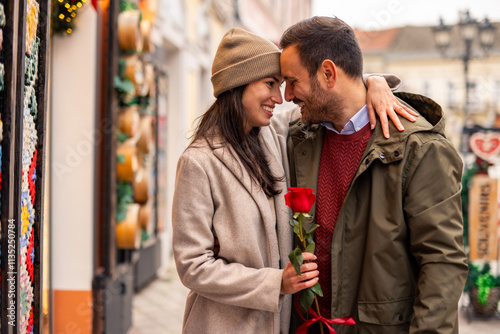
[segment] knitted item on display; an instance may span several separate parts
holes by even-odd
[[[270,41],[254,34],[239,28],[232,28],[223,37],[216,52],[212,67],[212,75],[211,79],[214,90],[214,96],[217,97],[222,93],[231,89],[248,84],[257,80],[280,73],[280,52],[277,46]]]

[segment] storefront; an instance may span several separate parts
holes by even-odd
[[[46,195],[45,190],[47,171],[46,151],[47,145],[48,78],[49,64],[49,34],[50,2],[37,0],[18,1],[14,0],[2,0],[0,4],[0,101],[1,180],[0,182],[1,208],[1,333],[38,332],[49,328],[49,316],[48,280],[46,274],[50,269],[48,258],[49,241],[44,231],[48,229],[48,221],[45,214]]]
[[[1,0],[0,5],[0,110],[1,177],[0,186],[1,244],[1,333],[34,332],[125,332],[131,324],[132,294],[153,279],[161,262],[161,233],[165,218],[164,177],[166,107],[160,112],[158,107],[166,98],[165,74],[153,55],[154,47],[149,34],[155,15],[155,1],[77,1]],[[74,22],[79,19],[85,24],[75,27]]]
[[[159,166],[159,150],[164,149],[157,145],[160,119],[158,111],[158,84],[162,79],[161,69],[155,63],[151,53],[154,49],[149,33],[154,13],[147,11],[147,3],[143,3],[142,11],[134,2],[97,2],[97,9],[99,37],[97,43],[97,86],[95,130],[102,135],[102,144],[96,148],[95,163],[95,192],[94,213],[95,248],[93,289],[93,330],[106,333],[125,332],[132,324],[132,301],[134,290],[151,281],[160,265],[161,242],[158,236],[163,224],[158,217]]]

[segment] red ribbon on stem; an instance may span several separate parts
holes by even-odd
[[[301,314],[298,302],[298,294],[296,294],[294,300],[295,306],[297,311],[300,316],[305,322],[296,330],[296,334],[306,334],[310,326],[314,323],[319,321],[325,324],[329,330],[330,334],[336,334],[335,330],[329,325],[332,324],[352,325],[356,324],[355,320],[352,317],[348,316],[340,318],[332,319],[328,319],[318,315],[311,307],[308,312],[312,315],[312,319],[306,320],[302,314]]]

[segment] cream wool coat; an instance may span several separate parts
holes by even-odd
[[[189,146],[179,159],[176,176],[176,186],[173,202],[173,250],[178,273],[183,284],[191,290],[187,299],[183,325],[183,333],[288,333],[289,329],[291,306],[291,295],[280,295],[282,270],[288,261],[288,255],[292,249],[292,230],[289,224],[289,210],[284,201],[284,195],[287,191],[288,165],[283,163],[288,122],[283,122],[282,136],[272,127],[261,128],[260,139],[273,174],[287,177],[277,185],[281,193],[274,197],[275,219],[269,201],[262,189],[250,180],[250,176],[231,155],[227,146],[217,145],[213,148],[205,141],[199,141]],[[215,235],[219,239],[220,249],[217,259],[213,252]]]

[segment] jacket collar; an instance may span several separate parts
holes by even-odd
[[[373,158],[378,158],[384,163],[388,163],[400,160],[405,156],[405,144],[409,136],[417,132],[426,131],[436,132],[444,136],[444,123],[442,109],[436,102],[424,96],[405,92],[395,93],[399,101],[406,106],[414,110],[419,112],[421,116],[417,117],[415,122],[411,122],[403,118],[399,118],[406,130],[400,133],[395,127],[392,122],[389,122],[391,136],[387,140],[383,135],[380,123],[378,121],[373,134],[369,141],[364,156],[365,164],[369,165]],[[324,134],[325,128],[319,124],[307,125],[302,124],[300,119],[289,124],[296,129],[290,132],[290,136],[294,141],[299,142],[309,139],[320,139]]]

